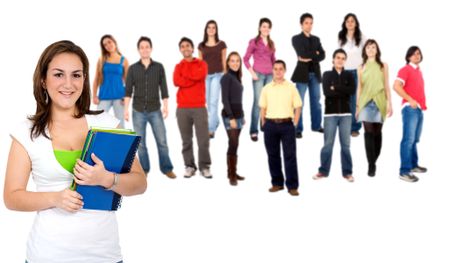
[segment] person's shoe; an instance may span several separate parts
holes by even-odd
[[[212,178],[212,174],[210,173],[210,169],[208,168],[204,168],[206,169],[201,170],[201,175],[205,178],[210,179]]]
[[[241,181],[245,180],[245,177],[241,176],[237,174],[236,175],[236,179]]]
[[[273,187],[269,188],[269,192],[277,192],[282,190],[285,188],[282,186],[274,186],[276,185],[272,186]]]
[[[209,134],[209,138],[212,139],[214,138],[215,134],[214,132],[210,132]]]
[[[418,166],[414,168],[410,171],[412,172],[417,173],[425,173],[427,172],[427,168]]]
[[[349,182],[354,182],[354,177],[350,174],[348,175],[343,176],[344,178],[345,179]]]
[[[415,176],[415,175],[411,173],[406,173],[408,174],[402,174],[398,177],[402,180],[409,182],[416,182],[420,179]]]
[[[315,132],[324,133],[324,129],[322,127],[317,130],[312,130]]]
[[[352,137],[358,137],[360,135],[359,131],[352,131],[351,134]]]
[[[256,134],[251,134],[251,140],[255,142],[258,141],[258,135]]]
[[[324,179],[322,178],[327,178],[327,176],[319,172],[320,173],[315,174],[312,178],[315,180]]]
[[[299,196],[299,193],[297,189],[289,189],[288,192],[290,195],[295,196]]]
[[[189,166],[185,168],[184,178],[185,176],[185,178],[189,178],[195,175],[196,169],[192,167],[189,167]]]
[[[296,132],[296,137],[297,139],[301,139],[302,137],[302,132]]]
[[[368,176],[373,177],[375,176],[376,172],[376,165],[374,164],[369,164],[368,172]]]
[[[171,179],[175,179],[176,177],[175,173],[172,171],[168,171],[170,172],[165,173],[166,176]]]

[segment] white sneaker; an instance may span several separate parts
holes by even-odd
[[[212,174],[210,173],[210,169],[208,168],[206,168],[202,170],[201,173],[202,176],[208,179],[211,179],[212,178]]]
[[[189,166],[185,168],[184,178],[185,176],[185,178],[189,178],[195,175],[196,169],[192,167],[189,167]]]

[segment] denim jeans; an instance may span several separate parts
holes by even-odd
[[[164,121],[160,110],[149,112],[140,112],[133,110],[132,116],[134,129],[138,136],[142,136],[142,138],[138,148],[138,152],[139,160],[143,169],[147,174],[150,170],[150,163],[147,146],[146,145],[146,133],[147,121],[150,125],[157,145],[158,151],[160,171],[164,174],[173,170],[173,166],[170,159],[168,146],[166,136],[166,131]]]
[[[105,112],[109,112],[110,109],[113,108],[115,117],[120,120],[120,127],[123,128],[124,128],[124,107],[121,99],[117,99],[115,100],[100,100],[99,104],[98,105],[98,110],[104,110]]]
[[[224,125],[226,130],[228,130],[232,129],[230,123],[230,118],[226,117],[222,117]],[[244,124],[244,119],[242,118],[237,118],[239,119],[235,119],[237,124],[237,128],[235,129],[242,129],[242,128]]]
[[[355,92],[350,98],[350,105],[352,116],[351,132],[359,131],[360,130],[362,126],[360,122],[358,122],[355,115],[356,111],[356,96],[357,98],[356,91]],[[349,72],[351,72],[354,78],[354,81],[356,88],[358,84],[358,81],[357,70],[349,70]]]
[[[306,90],[309,89],[309,96],[311,119],[311,128],[314,132],[321,128],[322,116],[322,107],[320,101],[320,95],[321,91],[320,88],[320,84],[317,78],[314,73],[309,73],[309,79],[308,83],[296,83],[296,86],[301,96],[302,102],[304,102],[304,98],[306,93]],[[303,111],[302,111],[298,125],[296,131],[299,132],[303,132]]]
[[[410,106],[406,106],[402,109],[403,131],[403,135],[400,148],[401,162],[400,175],[409,173],[412,169],[418,166],[418,162],[417,143],[419,142],[422,130],[423,122],[423,111],[419,108],[414,109]]]
[[[297,189],[299,185],[298,178],[298,171],[296,153],[296,147],[295,128],[292,122],[279,123],[275,123],[271,121],[267,121],[264,125],[264,140],[265,146],[268,156],[269,167],[273,186],[284,186],[284,179],[282,169],[282,162],[280,150],[280,143],[283,148],[283,157],[286,179],[286,185],[288,189]]]
[[[252,110],[251,119],[250,130],[250,134],[258,134],[258,126],[260,123],[260,113],[259,100],[261,93],[262,89],[264,86],[272,81],[272,74],[263,74],[256,72],[257,77],[258,75],[258,80],[253,80],[253,88],[254,94]]]
[[[219,103],[220,96],[221,90],[221,86],[220,81],[224,73],[215,73],[207,75],[206,80],[206,98],[208,114],[208,128],[210,133],[214,133],[219,125],[218,107]]]
[[[350,149],[350,142],[351,130],[352,116],[326,116],[324,119],[324,145],[321,151],[321,165],[319,169],[319,172],[327,176],[329,175],[332,159],[333,148],[336,134],[336,131],[339,130],[339,137],[341,149],[341,168],[343,176],[350,175],[352,174],[352,159]]]

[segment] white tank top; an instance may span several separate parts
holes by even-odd
[[[27,251],[26,258],[29,263],[68,263],[83,262],[114,263],[122,260],[119,242],[118,227],[115,212],[111,211],[81,210],[72,214],[56,207],[37,212],[27,243]],[[51,192],[60,191],[70,186],[73,175],[63,168],[55,157],[51,141],[43,136],[31,140],[30,135],[31,121],[26,120],[15,127],[10,134],[15,139],[26,149],[32,163],[31,173],[37,192]],[[116,127],[119,121],[107,113],[96,115],[85,115],[89,126]]]

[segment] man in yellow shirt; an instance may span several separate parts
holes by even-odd
[[[271,192],[276,192],[284,189],[284,178],[282,168],[280,150],[280,143],[283,147],[283,151],[286,180],[286,184],[289,194],[295,196],[299,195],[298,190],[298,174],[296,154],[296,147],[295,130],[300,116],[302,103],[299,93],[294,84],[284,79],[286,70],[286,66],[285,62],[281,60],[276,60],[273,66],[273,81],[265,86],[262,91],[260,96],[259,105],[261,109],[260,115],[264,132],[264,141],[269,161],[269,167],[272,180],[272,187],[268,190]]]

